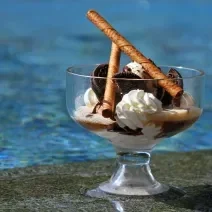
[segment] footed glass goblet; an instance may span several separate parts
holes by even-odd
[[[72,67],[68,68],[66,74],[66,102],[68,111],[72,119],[80,125],[100,137],[105,138],[113,145],[117,155],[117,164],[116,169],[109,180],[99,185],[99,189],[104,192],[111,194],[124,195],[155,195],[167,191],[169,186],[159,183],[151,173],[150,164],[151,153],[156,144],[167,138],[177,134],[191,127],[198,119],[202,112],[202,100],[204,85],[204,72],[190,68],[169,66],[160,66],[161,70],[181,87],[183,87],[184,93],[180,99],[173,99],[163,88],[159,86],[159,81],[164,79],[137,79],[125,77],[116,77],[109,79],[114,81],[115,87],[115,97],[114,118],[104,118],[98,109],[102,102],[104,95],[106,80],[105,73],[106,67],[102,66],[99,72],[99,65],[84,65],[86,66]]]

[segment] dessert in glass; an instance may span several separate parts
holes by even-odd
[[[169,186],[159,183],[151,173],[150,164],[151,153],[156,144],[167,138],[177,134],[187,129],[198,120],[202,112],[202,94],[204,86],[204,72],[190,68],[171,66],[157,66],[152,60],[148,59],[135,48],[95,11],[89,11],[87,17],[98,27],[112,40],[111,54],[108,63],[102,64],[78,66],[69,67],[66,73],[66,98],[67,108],[71,118],[84,128],[101,137],[107,139],[113,145],[117,155],[117,164],[116,169],[109,180],[99,185],[100,190],[107,193],[121,195],[152,195],[161,193],[168,190]],[[131,61],[127,64],[120,64],[121,51],[125,53],[130,57]]]

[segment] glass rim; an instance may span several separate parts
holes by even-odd
[[[199,69],[190,68],[182,66],[166,65],[159,65],[157,66],[161,68],[164,67],[169,68],[182,69],[187,70],[194,71],[199,74],[193,76],[189,76],[178,78],[169,78],[165,80],[171,80],[178,79],[176,80],[183,79],[190,79],[199,77],[203,77],[205,74],[205,72]],[[86,65],[74,65],[67,68],[66,71],[69,74],[81,77],[88,78],[93,79],[91,78],[100,79],[107,79],[107,77],[91,76],[92,75],[79,74],[72,71],[74,69],[84,68],[90,66],[97,66],[102,64],[88,64]],[[160,80],[164,80],[164,78],[160,79],[159,78],[155,79],[140,79],[116,78],[111,78],[109,79],[120,80],[124,80],[129,81],[127,80],[134,81],[147,81],[152,80],[156,81]]]

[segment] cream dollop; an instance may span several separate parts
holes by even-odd
[[[122,128],[126,126],[134,130],[138,128],[143,128],[144,124],[147,120],[146,115],[155,113],[163,111],[162,110],[162,102],[156,98],[153,94],[145,92],[143,91],[145,90],[131,90],[130,92],[124,95],[121,101],[117,104],[116,109],[116,117],[115,117],[118,124]]]
[[[126,65],[127,67],[131,69],[131,72],[137,75],[142,78],[143,78],[143,73],[144,69],[143,69],[142,65],[134,61],[135,62],[131,62]]]
[[[85,93],[84,96],[84,101],[85,105],[89,107],[93,107],[99,102],[96,96],[96,95],[92,89],[93,88],[88,88]]]

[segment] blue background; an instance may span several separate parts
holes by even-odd
[[[65,106],[65,71],[67,67],[76,64],[83,64],[102,63],[108,61],[110,46],[110,41],[86,19],[85,14],[91,8],[98,11],[111,22],[113,26],[147,56],[151,58],[158,64],[180,65],[204,70],[207,74],[204,113],[200,120],[189,130],[163,142],[154,151],[190,151],[208,149],[212,147],[211,139],[212,135],[211,126],[212,79],[211,75],[212,62],[211,58],[212,48],[212,30],[211,26],[212,14],[212,2],[205,0],[166,0],[106,0],[100,1],[92,0],[0,0],[0,169],[32,165],[64,163],[72,161],[79,161],[109,158],[115,156],[112,146],[106,141],[85,131],[74,123],[68,116]],[[122,56],[123,61],[129,61],[128,57]]]

